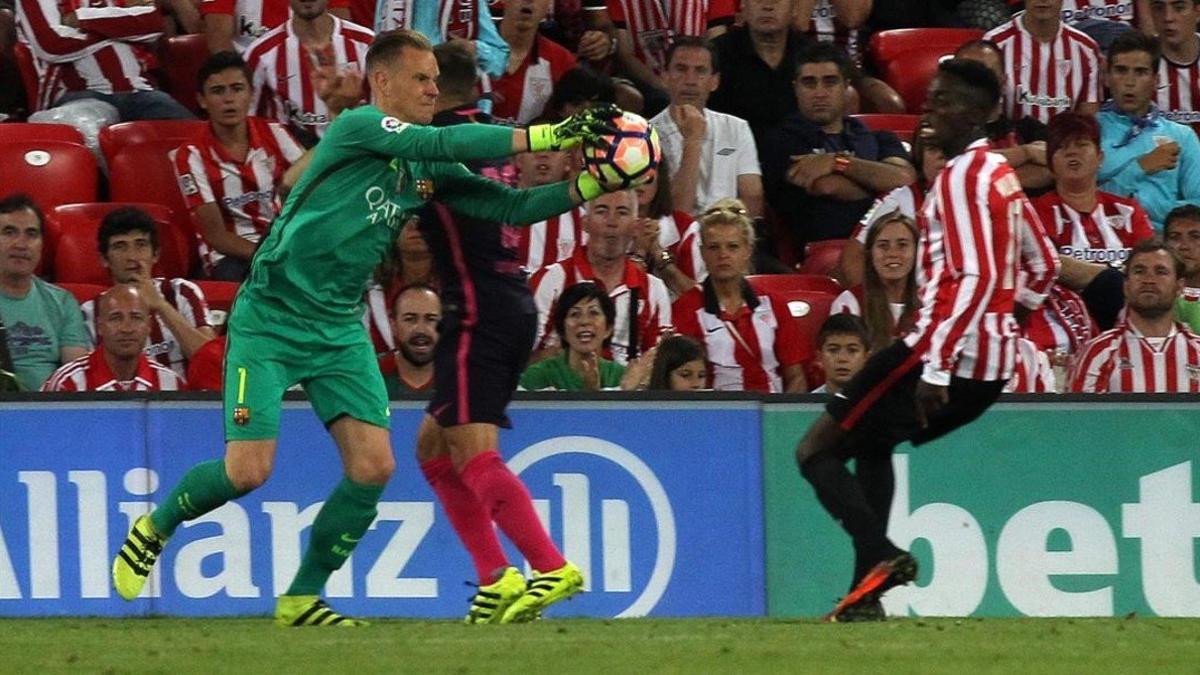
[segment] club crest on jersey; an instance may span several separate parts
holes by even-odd
[[[1194,381],[1200,382],[1200,365],[1189,365],[1184,366],[1188,374],[1188,377]]]
[[[233,411],[233,420],[236,425],[241,426],[245,426],[250,422],[251,416],[249,407],[245,406],[236,406]]]
[[[189,196],[197,194],[199,191],[195,180],[191,174],[184,174],[179,177],[179,183],[181,190],[185,196]]]
[[[430,179],[416,179],[415,184],[415,190],[418,196],[424,201],[428,201],[434,195],[435,189],[433,181]]]
[[[381,127],[385,132],[394,133],[401,133],[409,124],[402,122],[396,118],[391,116],[384,116],[380,122]]]

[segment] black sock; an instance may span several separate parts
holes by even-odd
[[[886,539],[885,528],[869,504],[858,482],[845,466],[845,462],[833,454],[826,452],[813,457],[800,466],[801,475],[812,484],[819,500],[825,508],[852,538],[857,557],[873,564],[885,558],[894,547]]]
[[[885,533],[886,531],[895,489],[895,479],[890,452],[886,453],[873,453],[856,458],[855,477],[871,510],[876,515]],[[861,555],[856,555],[854,575],[852,581],[852,589],[871,568],[878,559],[863,559]]]

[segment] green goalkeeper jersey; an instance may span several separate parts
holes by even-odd
[[[281,212],[257,252],[239,301],[254,303],[257,309],[276,309],[318,322],[348,324],[361,321],[361,299],[374,269],[384,258],[410,214],[434,198],[469,216],[516,225],[534,223],[574,207],[567,182],[519,191],[476,175],[458,162],[506,157],[512,154],[512,128],[476,124],[440,128],[404,123],[369,104],[344,113],[337,118],[318,145],[312,162],[291,192]]]

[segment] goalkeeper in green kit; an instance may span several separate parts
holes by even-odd
[[[402,30],[379,35],[367,54],[366,71],[373,103],[342,113],[329,128],[253,260],[251,271],[237,298],[229,320],[224,387],[225,457],[193,466],[152,514],[137,519],[113,563],[113,583],[120,596],[130,601],[139,595],[164,545],[181,523],[198,517],[262,485],[272,471],[283,393],[299,382],[339,448],[345,474],[317,515],[297,575],[275,608],[276,623],[291,626],[359,626],[366,622],[339,614],[318,597],[329,576],[345,562],[376,516],[376,506],[395,466],[390,440],[388,399],[370,341],[361,322],[360,301],[371,273],[383,258],[410,214],[434,197],[466,215],[497,222],[532,223],[567,211],[607,189],[586,172],[573,181],[517,191],[471,173],[459,162],[498,158],[527,151],[556,150],[600,141],[619,112],[612,108],[585,111],[558,124],[519,129],[482,125],[427,128],[436,108],[438,67],[429,42],[417,32]],[[531,504],[516,503],[521,515],[534,513]]]

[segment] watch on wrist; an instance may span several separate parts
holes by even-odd
[[[835,154],[833,170],[834,174],[842,175],[846,173],[850,166],[850,154],[846,152],[839,152]]]
[[[657,256],[656,268],[663,269],[671,265],[675,264],[675,258],[670,251],[666,249],[662,249]]]

